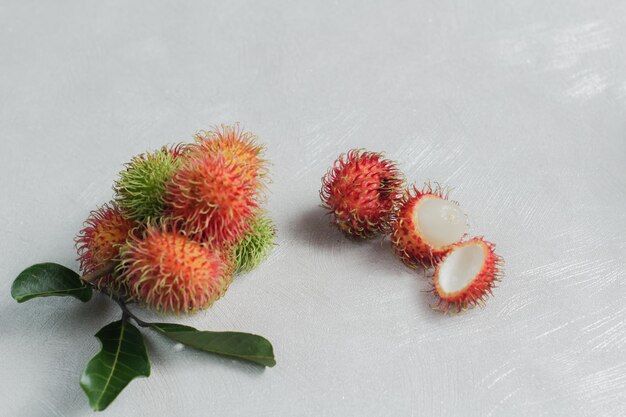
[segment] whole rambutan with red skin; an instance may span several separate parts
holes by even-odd
[[[467,231],[467,222],[466,217],[456,202],[449,200],[447,191],[438,185],[433,188],[430,184],[426,184],[421,190],[414,186],[406,190],[402,199],[398,213],[391,230],[391,240],[395,251],[405,264],[413,268],[421,267],[427,268],[433,265],[447,253],[453,244],[461,240]]]
[[[257,143],[256,136],[250,132],[243,129],[237,124],[232,125],[224,125],[216,126],[209,130],[205,131],[201,131],[195,135],[195,139],[196,143],[190,146],[190,151],[196,153],[196,152],[207,153],[211,155],[221,155],[243,178],[254,182],[256,186],[260,188],[264,186],[263,180],[267,178],[268,170],[268,161],[263,157],[264,151],[264,147]]]
[[[320,194],[323,205],[328,211],[334,224],[348,237],[363,239],[369,239],[379,234],[388,232],[402,194],[402,189],[404,182],[403,177],[394,162],[384,158],[382,153],[359,150],[352,150],[345,154],[340,155],[333,166],[322,179],[322,186]]]
[[[165,196],[167,216],[171,218],[176,227],[191,237],[203,242],[209,242],[215,245],[229,245],[242,238],[249,228],[259,206],[257,189],[254,179],[242,175],[233,163],[220,154],[196,153],[192,152],[186,158],[167,185]]]
[[[224,294],[232,280],[234,269],[232,262],[232,256],[219,247],[191,239],[171,225],[164,224],[158,225],[149,224],[143,234],[131,237],[122,252],[122,260],[118,268],[119,279],[123,282],[130,298],[150,308],[160,312],[188,313],[207,308]]]
[[[91,212],[85,223],[84,227],[79,233],[76,239],[76,244],[81,270],[85,275],[106,267],[111,263],[119,261],[120,249],[125,243],[129,234],[136,226],[135,222],[124,217],[118,207],[113,202]],[[115,287],[112,273],[94,281],[94,285],[99,288]]]
[[[159,219],[162,215],[164,208],[164,197],[167,184],[187,153],[187,145],[180,144],[172,146],[165,146],[155,152],[149,152],[133,157],[131,161],[125,164],[125,169],[119,173],[118,178],[114,186],[115,200],[125,216],[140,222]]]
[[[445,312],[452,312],[457,313],[477,305],[483,306],[502,274],[503,259],[495,253],[495,245],[485,240],[481,237],[476,237],[465,241],[454,244],[436,267],[433,279],[434,291],[439,300],[436,308]]]

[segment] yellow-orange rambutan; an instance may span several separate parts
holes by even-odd
[[[206,308],[223,295],[232,280],[234,269],[231,255],[219,248],[189,238],[183,233],[168,225],[148,225],[142,236],[134,236],[130,239],[122,252],[122,261],[118,268],[119,277],[132,299],[157,311],[164,312],[186,313]]]
[[[209,242],[216,245],[230,244],[243,237],[255,215],[259,204],[256,186],[253,179],[242,175],[233,162],[220,155],[197,153],[191,153],[186,156],[184,163],[174,174],[167,186],[165,195],[166,213],[177,227],[191,237],[204,242]]]
[[[79,233],[76,239],[76,244],[81,270],[84,274],[90,273],[105,267],[110,263],[119,260],[120,247],[125,243],[130,231],[137,225],[132,221],[125,218],[122,214],[117,205],[105,205],[98,209],[91,212],[85,223],[84,227]],[[112,275],[110,274],[96,280],[93,284],[100,288],[109,287],[112,283]]]
[[[214,156],[220,155],[225,159],[227,163],[231,164],[234,170],[245,179],[251,181],[258,187],[263,186],[263,179],[267,178],[268,168],[268,161],[263,157],[264,147],[257,143],[255,135],[241,128],[237,123],[233,125],[223,125],[217,126],[207,131],[201,131],[195,135],[196,143],[190,147],[190,152],[196,152],[207,153]]]

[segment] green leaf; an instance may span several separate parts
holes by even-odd
[[[102,343],[102,350],[91,359],[81,377],[80,384],[86,394],[93,409],[97,411],[104,410],[135,377],[150,375],[150,364],[143,338],[139,330],[123,318],[104,327],[95,335]]]
[[[150,326],[159,331],[171,339],[199,350],[215,354],[252,362],[264,366],[273,367],[276,363],[274,356],[272,344],[266,339],[260,336],[246,333],[232,332],[222,332],[200,331],[192,327],[183,325],[164,323],[151,323]]]
[[[42,263],[31,266],[20,273],[13,283],[11,289],[11,295],[19,304],[36,297],[59,296],[72,296],[84,302],[89,301],[92,295],[91,287],[88,286],[80,280],[80,276],[75,272],[61,265],[53,263]]]

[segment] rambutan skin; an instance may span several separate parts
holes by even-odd
[[[171,147],[163,147],[159,150],[139,155],[133,158],[129,163],[125,164],[125,169],[120,172],[114,187],[116,202],[126,216],[140,222],[146,222],[151,219],[160,219],[164,208],[164,200],[166,185],[176,170],[180,165],[187,151],[186,145],[179,144]]]
[[[83,228],[75,239],[81,271],[85,274],[93,272],[104,267],[109,263],[119,260],[120,249],[125,243],[129,234],[136,226],[135,222],[124,217],[119,209],[115,204],[111,203],[91,212],[85,223]],[[95,281],[94,285],[99,288],[109,287],[113,284],[113,278],[110,274]]]
[[[165,197],[167,209],[167,214],[178,228],[186,232],[189,237],[219,245],[229,245],[242,238],[249,228],[249,223],[254,217],[259,205],[257,191],[254,181],[241,175],[233,164],[220,155],[201,154],[189,153],[182,165],[175,173],[167,186]]]
[[[268,169],[269,162],[263,156],[265,150],[263,146],[258,143],[254,134],[241,128],[238,123],[233,125],[224,125],[216,126],[207,131],[201,131],[195,135],[195,139],[196,143],[190,146],[190,151],[194,153],[203,153],[215,156],[220,155],[233,167],[235,171],[245,179],[253,182],[260,190],[264,185],[264,180],[267,179]]]
[[[118,268],[119,279],[123,282],[130,298],[152,309],[161,312],[188,313],[207,308],[224,294],[232,280],[234,270],[231,259],[222,249],[193,240],[171,226],[163,225],[148,225],[146,231],[140,236],[133,236],[122,252],[122,261]]]
[[[272,220],[264,213],[260,213],[250,222],[250,228],[240,240],[236,242],[233,248],[235,261],[236,270],[241,273],[249,272],[254,269],[269,256],[273,247],[275,246],[276,228]]]
[[[434,292],[440,300],[435,308],[444,312],[458,313],[478,305],[483,306],[490,295],[493,296],[493,290],[502,277],[504,261],[503,258],[495,253],[495,244],[487,241],[480,237],[475,237],[453,245],[451,249],[436,267],[433,279]],[[474,244],[480,245],[484,252],[485,256],[481,270],[467,287],[460,290],[454,293],[446,293],[440,285],[440,265],[455,249]]]
[[[415,268],[427,268],[437,263],[449,250],[450,246],[438,248],[434,248],[424,241],[422,237],[416,232],[417,226],[413,215],[416,205],[422,201],[422,199],[431,197],[448,200],[447,192],[439,186],[433,188],[429,182],[420,190],[414,185],[410,188],[406,189],[400,202],[397,217],[393,223],[391,229],[391,241],[395,252],[408,267]]]
[[[320,193],[323,207],[328,210],[334,224],[348,237],[363,239],[370,239],[378,234],[388,232],[402,194],[401,190],[404,183],[403,177],[393,161],[385,159],[382,153],[359,150],[351,150],[346,154],[341,154],[332,167],[322,179],[322,187]]]

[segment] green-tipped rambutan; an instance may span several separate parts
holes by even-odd
[[[141,236],[134,236],[130,239],[122,252],[122,261],[118,268],[119,278],[127,289],[131,298],[157,311],[164,312],[186,313],[206,308],[223,295],[232,280],[233,272],[232,260],[222,249],[190,239],[172,226],[161,225],[157,226],[150,224]]]
[[[258,187],[263,185],[262,180],[267,176],[268,168],[268,161],[263,157],[264,147],[256,142],[256,136],[250,132],[244,130],[237,124],[232,125],[221,125],[207,131],[202,131],[196,134],[196,144],[189,147],[194,152],[200,152],[207,153],[211,155],[222,155],[226,161],[231,164],[237,173],[246,179],[254,182]]]
[[[320,194],[324,207],[328,210],[333,222],[345,234],[350,237],[366,239],[389,230],[397,204],[401,198],[401,188],[404,182],[403,177],[397,168],[395,163],[384,158],[382,153],[359,150],[351,150],[346,155],[342,154],[335,162],[333,167],[322,179],[322,187]]]
[[[185,149],[184,144],[170,147],[164,147],[154,152],[142,154],[133,158],[129,163],[125,164],[125,169],[120,172],[114,187],[117,203],[126,216],[140,222],[145,222],[151,219],[158,219],[162,214],[164,207],[164,198],[166,186],[176,169],[180,166]]]
[[[249,228],[249,223],[254,217],[258,207],[257,190],[253,179],[241,175],[231,162],[227,160],[221,155],[190,153],[184,160],[183,164],[175,173],[167,185],[166,195],[167,215],[173,219],[174,224],[189,236],[201,241],[210,242],[217,245],[231,244],[242,238]]]
[[[270,218],[263,214],[259,214],[254,218],[250,224],[250,228],[240,240],[235,244],[233,249],[235,260],[235,264],[237,272],[249,272],[255,268],[268,257],[275,244],[276,230],[274,223]]]
[[[105,205],[97,210],[91,212],[85,223],[84,227],[79,233],[76,239],[76,244],[81,270],[85,275],[105,267],[110,263],[119,261],[120,248],[126,241],[130,231],[136,226],[134,222],[124,217],[116,205]],[[93,284],[100,288],[109,287],[113,284],[111,274],[110,274],[96,280]]]

